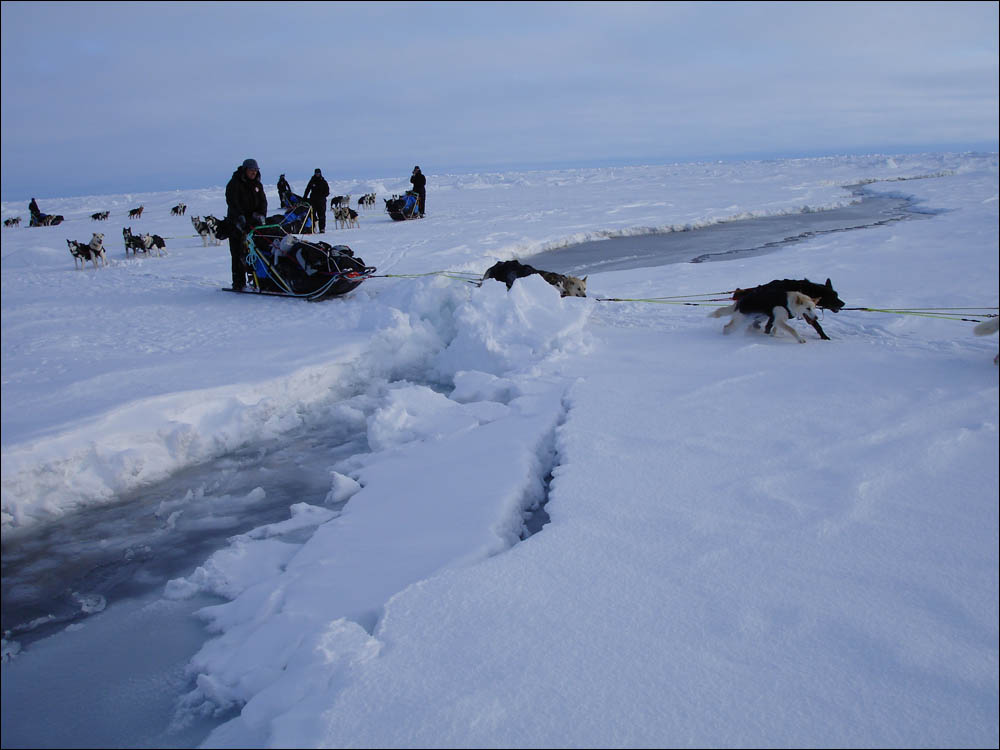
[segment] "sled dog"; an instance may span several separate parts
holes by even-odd
[[[504,282],[509,290],[516,279],[536,274],[540,275],[550,284],[558,289],[562,297],[572,296],[579,297],[586,297],[586,287],[587,277],[580,278],[553,272],[539,270],[515,260],[498,262],[489,268],[484,275],[483,280],[492,279]]]
[[[155,234],[151,235],[147,233],[140,236],[140,240],[146,252],[151,253],[155,250],[158,257],[162,256],[164,254],[165,246],[165,240],[160,236]]]
[[[203,242],[203,246],[208,246],[209,244],[218,245],[222,242],[215,236],[218,229],[218,220],[214,217],[209,215],[203,218],[196,216],[191,216],[191,222],[195,230],[201,238]]]
[[[711,313],[709,317],[723,317],[727,315],[732,317],[723,329],[724,334],[729,334],[735,326],[742,322],[746,322],[754,317],[766,315],[771,335],[776,335],[779,328],[788,332],[800,343],[806,343],[806,339],[787,323],[789,319],[802,318],[808,321],[816,316],[816,301],[803,293],[793,291],[783,292],[779,289],[762,288],[745,294],[731,305],[717,309]]]
[[[816,307],[830,310],[835,313],[839,312],[846,304],[839,297],[828,278],[825,284],[820,284],[812,282],[807,279],[795,280],[791,279],[773,280],[763,285],[748,289],[735,289],[732,298],[737,301],[747,294],[766,289],[774,289],[784,292],[794,291],[803,293],[816,301]],[[806,321],[814,328],[822,340],[830,340],[815,317],[806,317]],[[770,333],[773,321],[769,320],[765,328],[765,333]]]
[[[139,252],[147,252],[147,249],[143,243],[140,236],[133,234],[130,227],[124,227],[122,231],[126,255],[131,251],[134,256]]]
[[[335,222],[339,228],[345,229],[349,227],[359,228],[359,222],[358,221],[359,213],[348,206],[339,206],[334,211]]]
[[[104,233],[93,233],[93,237],[89,243],[85,243],[67,239],[67,243],[70,251],[74,259],[74,268],[79,260],[81,271],[85,266],[86,261],[89,260],[94,264],[95,269],[98,268],[98,260],[103,265],[107,265],[105,250],[103,246]]]

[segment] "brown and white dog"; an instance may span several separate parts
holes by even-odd
[[[141,218],[142,213],[145,207],[141,205],[137,208],[129,210],[128,216],[130,219],[135,218]]]
[[[572,296],[579,297],[586,297],[586,287],[587,277],[582,278],[551,272],[539,270],[515,260],[498,262],[488,269],[484,275],[483,280],[492,279],[504,282],[509,290],[516,279],[536,274],[540,275],[550,284],[558,289],[562,297]]]
[[[105,250],[103,246],[104,233],[93,233],[93,237],[89,243],[84,243],[67,239],[67,243],[70,251],[74,259],[74,268],[79,260],[81,271],[85,266],[86,261],[89,260],[94,264],[95,269],[98,268],[98,260],[102,265],[107,265]]]
[[[808,321],[816,319],[816,300],[800,292],[786,291],[765,286],[753,291],[749,291],[731,305],[717,309],[711,313],[709,317],[722,317],[730,314],[731,320],[723,327],[723,333],[728,334],[740,323],[749,322],[760,316],[767,316],[772,335],[776,335],[779,328],[788,332],[800,343],[806,343],[806,339],[787,322],[795,317]]]

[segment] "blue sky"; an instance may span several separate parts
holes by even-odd
[[[283,172],[299,190],[316,166],[330,179],[404,176],[418,163],[428,173],[876,152],[903,153],[924,150],[998,150],[998,6],[997,2],[467,3],[350,3],[2,2],[2,199],[181,189],[223,184],[243,158],[257,158],[266,184]]]

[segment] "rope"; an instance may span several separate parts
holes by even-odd
[[[718,306],[714,304],[721,301],[732,302],[731,298],[723,298],[712,300],[711,299],[694,302],[675,301],[668,298],[594,298],[599,302],[644,302],[658,304],[668,304],[690,306],[702,306],[707,305]]]
[[[434,271],[417,274],[383,274],[371,277],[374,278],[420,278],[437,275],[452,279],[474,284],[478,286],[482,283],[482,275],[469,272],[441,271]]]
[[[932,318],[978,323],[984,318],[998,317],[997,313],[989,311],[1000,310],[999,307],[976,307],[881,308],[865,307],[843,307],[842,311],[861,311],[891,314],[911,315]],[[726,294],[731,296],[732,292],[714,292],[697,295],[686,295],[640,298],[595,298],[599,302],[638,302],[692,306],[713,305],[718,302],[732,302],[731,297],[709,299],[709,295]],[[681,301],[693,298],[706,298],[695,301]],[[963,314],[979,316],[977,318],[963,317]]]
[[[906,315],[967,322],[980,323],[985,318],[997,317],[997,313],[991,313],[987,311],[1000,309],[996,307],[964,307],[942,308],[898,308],[894,309],[886,308],[856,307],[845,308],[841,310],[875,312],[880,313]],[[977,318],[963,317],[961,311],[982,311],[967,313],[978,316]]]

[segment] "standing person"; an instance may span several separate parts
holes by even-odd
[[[36,224],[40,223],[41,213],[34,196],[29,203],[29,210],[31,217],[31,224]]]
[[[246,159],[241,166],[236,169],[226,187],[227,218],[233,229],[229,236],[230,250],[232,262],[232,290],[242,291],[246,284],[247,270],[243,261],[247,251],[245,241],[246,234],[254,227],[265,223],[267,210],[267,201],[261,181],[258,163],[253,159]]]
[[[325,233],[326,211],[326,199],[330,192],[329,185],[322,175],[321,171],[318,167],[315,171],[306,188],[303,197],[309,202],[313,209],[315,221],[319,224],[319,233]]]
[[[415,166],[411,175],[410,181],[413,186],[413,190],[418,194],[418,208],[420,218],[424,217],[426,196],[426,178],[422,173],[419,166]]]
[[[287,181],[284,174],[281,174],[277,183],[277,187],[280,207],[285,208],[290,208],[289,197],[292,191],[290,185]]]

